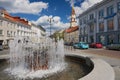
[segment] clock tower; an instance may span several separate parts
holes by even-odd
[[[72,6],[71,19],[70,23],[70,27],[76,27],[77,25],[76,17],[75,13],[74,6]]]

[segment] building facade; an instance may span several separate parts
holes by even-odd
[[[10,40],[15,38],[16,37],[35,37],[37,36],[40,37],[44,36],[40,34],[45,34],[45,30],[41,29],[41,26],[38,27],[38,26],[32,24],[28,21],[19,17],[14,17],[9,14],[5,9],[1,8],[0,9],[0,43],[2,43],[2,45],[8,45],[9,41]]]
[[[83,41],[91,43],[94,42],[100,42],[105,45],[107,45],[113,43],[120,43],[120,0],[103,0],[102,2],[98,3],[91,7],[87,10],[81,14],[79,16],[79,26],[80,24],[79,31],[79,41]]]

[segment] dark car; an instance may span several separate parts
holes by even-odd
[[[70,42],[65,42],[64,45],[68,46],[72,46]]]
[[[106,48],[106,49],[113,50],[120,50],[120,44],[109,44],[111,45],[107,45]]]
[[[89,44],[89,47],[94,48],[102,48],[103,47],[102,43],[95,42],[97,43],[93,43]]]

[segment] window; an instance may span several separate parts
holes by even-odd
[[[0,30],[0,35],[3,35],[3,30]]]
[[[113,34],[109,34],[107,37],[107,44],[111,44],[115,42],[115,35]]]
[[[88,31],[86,26],[85,29],[85,34],[88,34]]]
[[[12,37],[13,36],[13,32],[11,30],[10,36]]]
[[[119,3],[118,1],[117,6],[118,11],[120,11],[120,1]]]
[[[114,13],[114,9],[113,6],[109,6],[107,9],[107,15],[109,16],[113,14]]]
[[[99,37],[99,42],[102,42],[100,43],[105,44],[105,36],[101,35]]]
[[[85,36],[85,26],[83,29],[83,33]]]
[[[94,24],[92,24],[94,23],[90,24],[90,32],[93,32],[94,30]]]
[[[80,25],[82,25],[82,20],[80,20]]]
[[[120,31],[120,17],[118,20],[118,28]]]
[[[118,43],[120,43],[120,33],[118,36]]]
[[[107,21],[108,29],[109,30],[113,30],[114,28],[114,26],[113,19],[111,19]]]
[[[8,30],[7,32],[7,36],[10,36],[10,34]]]
[[[4,21],[0,20],[0,26],[2,26],[2,22]]]
[[[82,33],[82,28],[80,28],[80,36]]]
[[[99,19],[104,17],[104,10],[103,9],[99,11]]]
[[[83,21],[84,24],[86,24],[86,18],[84,18]]]
[[[90,14],[89,17],[90,20],[94,19],[94,14]]]
[[[100,23],[99,24],[99,31],[104,31],[104,23],[102,22]]]
[[[94,36],[92,36],[94,35],[90,36],[90,42],[93,43],[94,41]]]
[[[81,28],[81,33],[83,36],[84,33],[83,28]]]
[[[16,34],[16,32],[14,32],[14,37]]]
[[[84,27],[84,33],[86,36],[87,32],[87,27]]]

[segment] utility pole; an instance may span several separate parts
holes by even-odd
[[[49,18],[48,21],[50,25],[50,37],[51,35],[51,28],[52,22],[54,22],[53,18]]]

